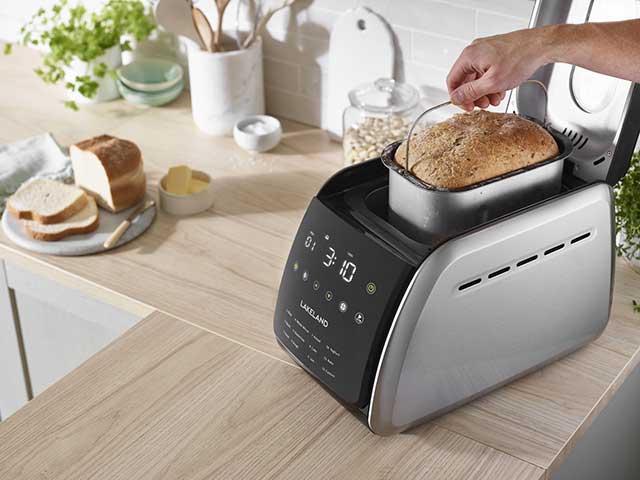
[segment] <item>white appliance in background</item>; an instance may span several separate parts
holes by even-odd
[[[342,136],[344,109],[349,105],[348,94],[356,86],[381,78],[393,78],[395,58],[394,36],[391,29],[384,19],[367,7],[358,7],[344,13],[337,21],[331,33],[329,51],[329,77],[327,117],[325,123],[332,140],[340,140]]]

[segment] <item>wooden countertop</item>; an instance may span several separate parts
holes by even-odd
[[[174,218],[161,212],[151,230],[138,240],[111,253],[79,258],[46,257],[22,251],[0,236],[0,256],[148,318],[0,425],[0,478],[245,478],[266,477],[355,478],[538,479],[558,465],[640,360],[640,317],[631,310],[631,299],[640,296],[640,278],[624,262],[618,262],[613,313],[604,335],[576,353],[426,425],[390,438],[376,437],[308,377],[278,348],[272,333],[272,315],[283,264],[306,205],[324,181],[341,166],[340,148],[318,130],[287,122],[283,142],[274,152],[253,158],[236,147],[232,139],[214,139],[199,132],[192,122],[187,94],[164,109],[135,107],[120,101],[84,108],[78,113],[62,108],[60,91],[43,85],[30,71],[37,61],[37,53],[20,49],[0,63],[0,144],[50,130],[63,145],[105,132],[135,141],[142,149],[151,190],[169,165],[184,162],[214,175],[217,201],[207,213],[188,218]]]

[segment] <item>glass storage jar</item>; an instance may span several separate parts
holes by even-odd
[[[388,78],[381,78],[372,83],[361,85],[349,93],[350,106],[345,109],[343,116],[343,148],[345,165],[349,165],[377,157],[387,145],[405,137],[412,122],[415,118],[419,101],[419,93],[417,89],[406,83],[400,83]]]

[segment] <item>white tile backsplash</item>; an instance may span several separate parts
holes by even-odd
[[[413,61],[446,69],[451,66],[468,43],[467,41],[417,31],[413,33],[413,42],[412,55],[410,60]]]
[[[476,31],[478,37],[483,37],[495,35],[512,31],[525,28],[528,26],[528,22],[523,22],[523,17],[516,17],[484,11],[478,11],[476,19]]]
[[[438,101],[444,93],[446,76],[450,66],[464,46],[477,37],[495,34],[527,27],[534,0],[298,0],[291,11],[283,11],[273,17],[264,40],[265,80],[268,110],[274,114],[319,126],[323,118],[323,108],[326,104],[328,77],[328,53],[330,32],[341,12],[357,6],[368,6],[389,22],[395,34],[397,47],[396,78],[415,84],[431,100]],[[50,4],[53,0],[22,0],[18,2],[0,0],[0,38],[14,40],[20,24],[43,3]],[[232,0],[225,23],[228,28],[235,28],[236,0]],[[196,0],[196,4],[211,14],[213,1],[209,0]],[[93,4],[100,0],[85,0]]]
[[[264,58],[264,81],[266,86],[293,93],[300,93],[300,70],[299,65],[276,60],[272,58]]]
[[[415,0],[393,0],[387,3],[392,4],[384,16],[390,24],[413,29],[443,35],[455,38],[471,40],[475,37],[475,9],[437,1]],[[517,1],[528,1],[526,0],[513,0]]]

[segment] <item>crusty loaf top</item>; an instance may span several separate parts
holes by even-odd
[[[439,188],[454,189],[463,188],[557,156],[559,152],[555,139],[542,126],[513,114],[494,113],[483,110],[476,110],[470,113],[457,114],[447,120],[434,125],[414,135],[410,146],[409,171],[426,183]],[[395,161],[402,166],[405,165],[406,141],[396,150]]]
[[[141,152],[137,145],[130,141],[113,137],[109,135],[101,135],[80,142],[74,145],[79,149],[90,152],[96,155],[102,164],[110,181],[117,179],[122,176],[138,170],[141,166],[142,161]]]

